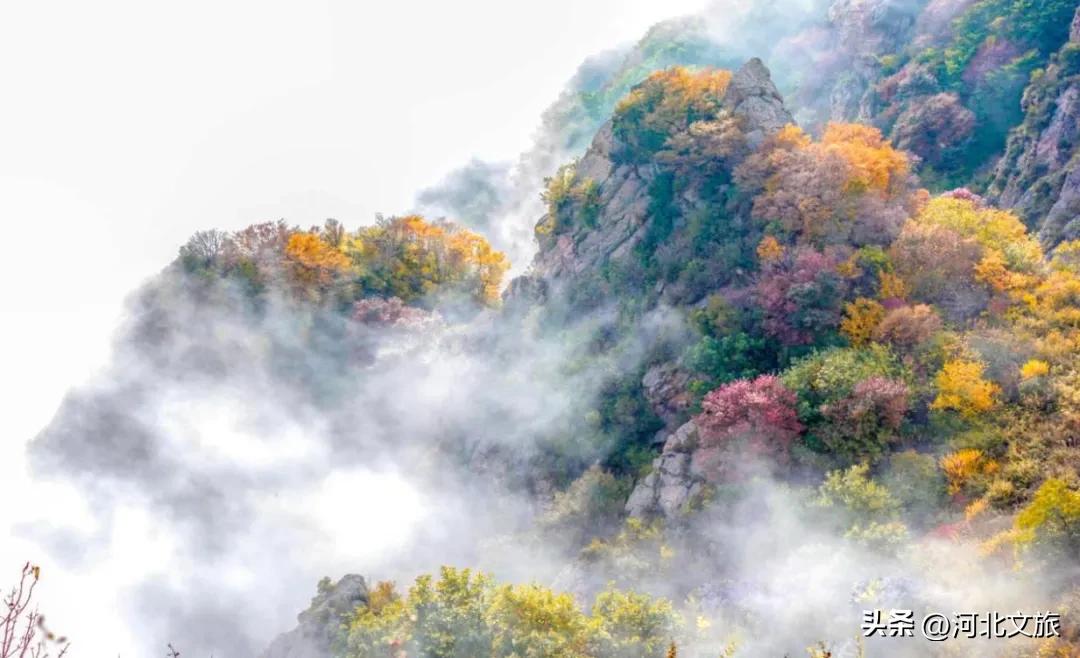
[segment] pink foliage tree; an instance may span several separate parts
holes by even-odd
[[[796,396],[774,375],[762,375],[753,380],[738,380],[722,386],[708,393],[702,401],[702,412],[694,419],[698,427],[701,450],[715,452],[744,451],[753,456],[762,457],[778,464],[787,463],[791,444],[804,428],[796,415]]]

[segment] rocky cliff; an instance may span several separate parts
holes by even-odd
[[[1035,76],[1023,95],[1024,122],[1011,133],[1005,155],[997,165],[990,194],[999,205],[1017,210],[1031,227],[1037,229],[1043,245],[1052,246],[1062,241],[1080,238],[1080,105],[1080,8],[1072,21],[1069,41],[1051,59],[1046,69]]]

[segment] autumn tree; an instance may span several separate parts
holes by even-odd
[[[1080,553],[1080,491],[1070,488],[1062,479],[1050,478],[1042,484],[1026,507],[1015,517],[1014,527],[1017,532],[1017,543],[1022,546],[1038,545],[1048,549],[1059,551],[1062,555],[1074,556]]]
[[[595,630],[594,651],[597,658],[639,658],[645,656],[659,656],[667,647],[669,641],[676,629],[676,615],[670,602],[664,599],[610,587],[596,596],[590,619],[591,625]]]
[[[312,299],[318,300],[335,281],[349,272],[350,264],[349,259],[337,249],[327,243],[316,233],[295,233],[290,236],[285,249],[290,281],[299,295]]]
[[[504,254],[495,250],[480,236],[451,222],[428,222],[416,214],[404,217],[382,218],[373,226],[365,227],[345,238],[341,249],[351,261],[361,286],[366,293],[399,298],[408,303],[426,300],[439,292],[457,292],[481,304],[495,304],[498,300],[503,276],[510,266]]]
[[[909,389],[904,382],[879,376],[872,376],[857,383],[850,395],[823,406],[820,410],[826,421],[815,433],[829,452],[850,463],[866,459],[876,460],[884,455],[888,448],[898,440],[900,428],[908,409],[909,401]]]
[[[838,259],[832,254],[820,252],[808,247],[800,247],[762,272],[754,290],[755,298],[762,311],[764,332],[786,345],[804,345],[812,343],[839,325],[846,283],[836,270]]]
[[[871,340],[875,330],[884,318],[885,310],[883,306],[875,300],[864,298],[858,298],[852,302],[845,305],[845,313],[840,325],[841,332],[849,341],[852,345],[858,347],[863,346]]]
[[[917,215],[905,224],[899,237],[889,251],[898,272],[911,287],[913,296],[920,301],[933,303],[944,310],[951,319],[960,320],[972,317],[984,309],[992,295],[999,295],[1006,299],[1018,300],[1038,284],[1043,261],[1043,253],[1036,240],[1028,234],[1024,225],[1014,214],[989,207],[969,195],[951,193],[931,199]]]
[[[942,369],[935,377],[937,394],[930,407],[934,409],[955,411],[963,417],[971,419],[991,410],[998,404],[999,385],[983,379],[984,365],[980,362],[961,359],[954,359],[945,363]]]
[[[777,227],[794,240],[819,246],[831,244],[888,244],[913,207],[914,199],[906,156],[892,147],[876,129],[858,124],[833,123],[827,126],[821,139],[815,142],[795,126],[788,126],[766,140],[766,144],[737,167],[736,180],[743,189],[754,193],[753,216],[766,224]]]
[[[873,340],[891,345],[894,349],[902,353],[909,353],[925,343],[942,328],[942,321],[934,309],[930,306],[923,304],[918,304],[911,306],[901,306],[886,313],[874,327],[871,333]]]
[[[675,143],[670,145],[676,152],[700,149],[712,144],[721,148],[726,139],[723,127],[712,127],[705,123],[716,119],[722,112],[722,101],[732,77],[730,71],[710,69],[695,71],[681,67],[674,67],[666,70],[655,72],[638,85],[616,106],[612,121],[612,131],[622,148],[615,154],[616,161],[643,162],[669,145],[669,140],[675,137]]]
[[[803,429],[795,411],[796,397],[776,376],[762,375],[753,380],[739,380],[722,386],[707,394],[702,401],[702,412],[695,419],[700,435],[702,460],[712,462],[718,467],[724,462],[745,459],[749,455],[765,458],[772,462],[782,464],[786,463],[792,442]]]
[[[842,512],[847,517],[847,521],[865,523],[876,521],[888,520],[894,517],[899,509],[899,503],[889,490],[871,477],[869,473],[869,466],[865,464],[856,464],[842,470],[831,471],[818,489],[817,505],[826,508],[832,508]]]
[[[437,578],[427,575],[419,576],[404,596],[390,583],[381,583],[370,592],[367,603],[356,608],[346,628],[342,655],[348,658],[423,656],[427,658],[474,658],[478,656],[497,658],[631,658],[660,655],[676,631],[676,615],[669,601],[609,587],[596,596],[589,614],[582,610],[573,596],[536,585],[498,585],[490,576],[473,570],[442,567]]]

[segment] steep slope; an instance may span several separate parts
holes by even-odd
[[[1016,209],[1031,227],[1037,230],[1044,245],[1051,247],[1063,241],[1080,238],[1080,8],[1072,20],[1069,41],[1051,59],[1046,69],[1033,78],[1023,96],[1024,121],[1010,136],[1006,153],[998,164],[990,191],[992,197],[1001,205]]]

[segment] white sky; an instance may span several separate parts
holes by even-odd
[[[376,211],[391,213],[407,209],[416,191],[472,157],[505,160],[526,149],[540,115],[586,56],[634,39],[657,20],[698,10],[704,0],[550,0],[526,3],[494,0],[361,2],[191,1],[172,4],[142,0],[0,2],[0,220],[4,225],[0,273],[0,501],[10,501],[25,481],[21,455],[24,444],[50,417],[62,394],[106,357],[108,337],[125,294],[174,257],[178,246],[196,229],[229,228],[280,217],[305,225],[333,216],[351,225],[369,221]],[[6,529],[18,510],[0,503],[0,584],[33,547],[17,545]],[[68,505],[59,498],[36,503],[46,507]]]

